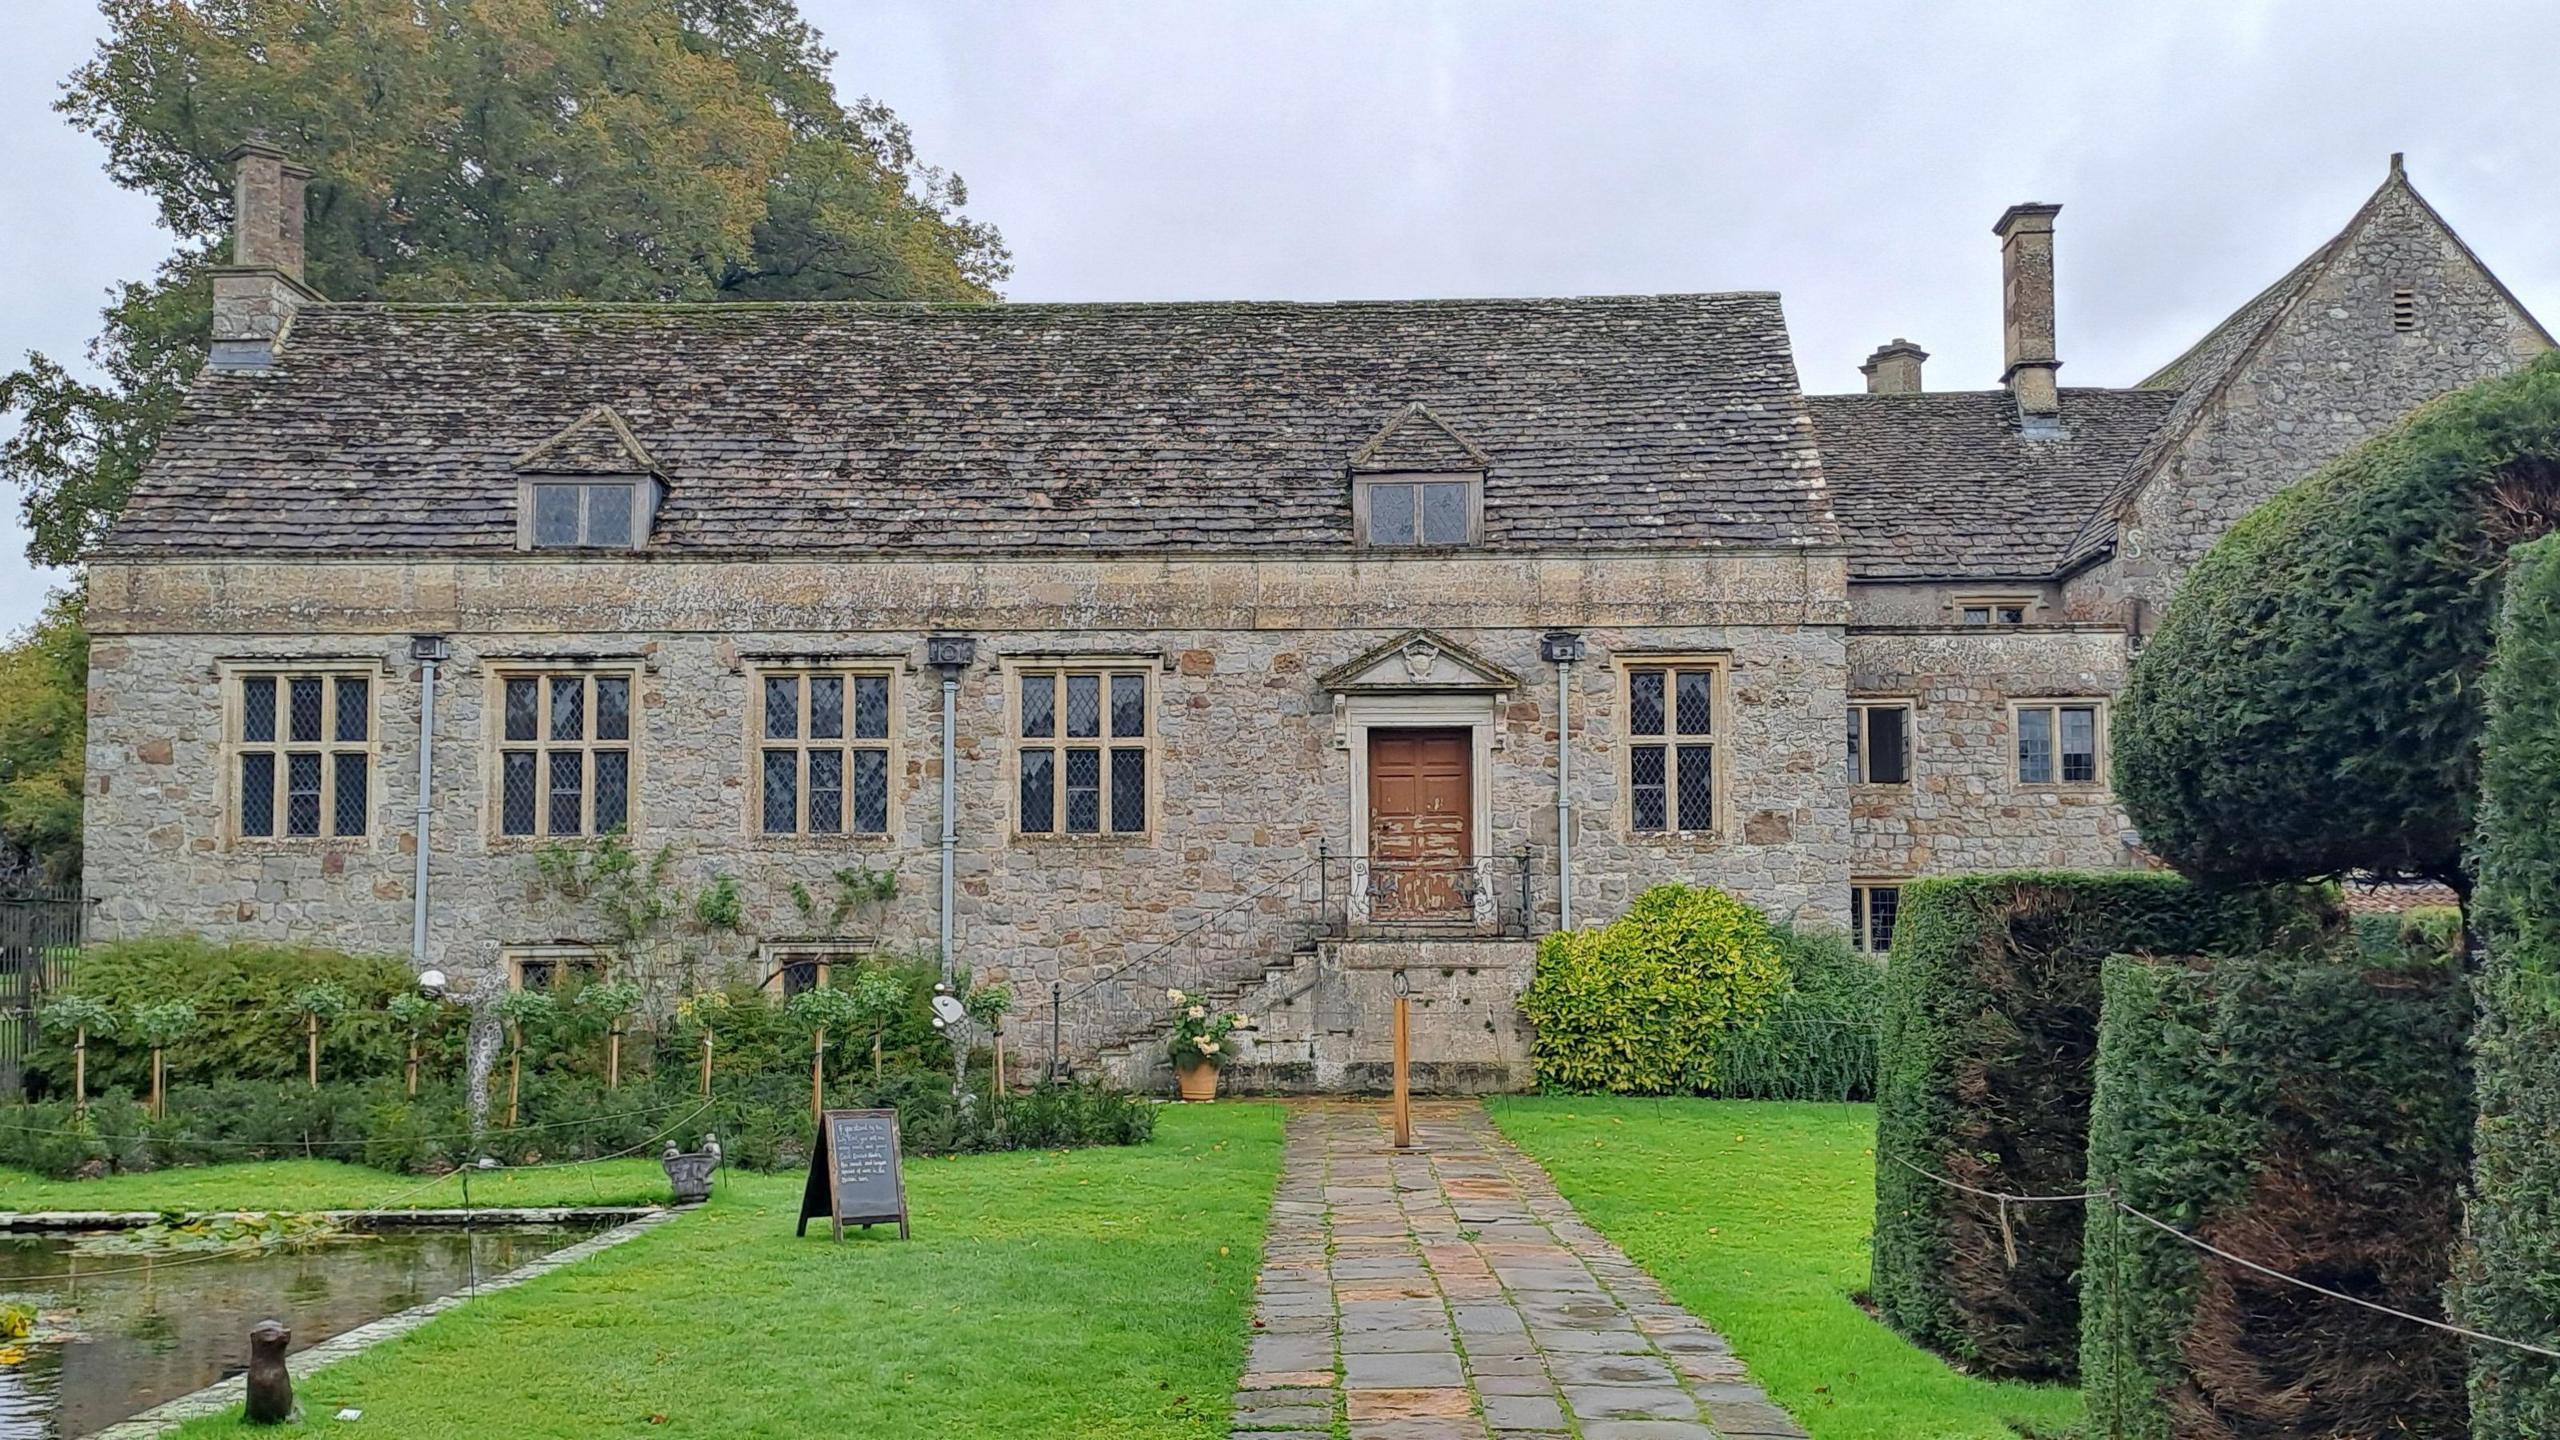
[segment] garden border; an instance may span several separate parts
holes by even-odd
[[[451,1207],[387,1210],[330,1209],[295,1213],[320,1215],[354,1230],[494,1225],[534,1225],[606,1223],[617,1227],[667,1210],[663,1205],[627,1206],[477,1207],[468,1209]],[[167,1220],[167,1211],[0,1211],[0,1234],[133,1229]],[[181,1211],[184,1222],[236,1215],[274,1213],[249,1208]]]
[[[316,1372],[386,1342],[410,1334],[435,1317],[487,1294],[509,1289],[642,1236],[698,1207],[661,1209],[538,1258],[470,1289],[451,1293],[345,1331],[291,1357],[296,1385],[306,1385]],[[246,1375],[219,1381],[93,1433],[87,1440],[156,1440],[190,1421],[222,1413],[245,1403]],[[492,1217],[509,1212],[473,1211],[474,1223],[500,1223]]]

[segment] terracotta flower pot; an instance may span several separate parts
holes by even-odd
[[[1185,1067],[1177,1067],[1180,1100],[1187,1102],[1207,1102],[1216,1099],[1219,1080],[1219,1068],[1213,1064],[1198,1063]]]

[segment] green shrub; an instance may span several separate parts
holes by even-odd
[[[2495,658],[2487,678],[2489,717],[2483,749],[2484,784],[2476,909],[2489,954],[2480,980],[2481,1012],[2474,1038],[2478,1109],[2466,1252],[2455,1300],[2463,1323],[2485,1332],[2560,1349],[2560,541],[2544,540],[2517,551]],[[2473,1350],[2470,1382],[2476,1440],[2519,1440],[2560,1434],[2560,1363],[2498,1345]]]
[[[2022,1195],[2076,1192],[2085,1173],[2087,1125],[2099,1012],[2100,962],[2111,953],[2256,949],[2284,925],[2335,918],[2321,896],[2212,892],[2170,875],[2135,872],[2021,872],[1921,879],[1905,887],[1884,992],[1878,1080],[1877,1200],[1872,1294],[1887,1323],[1926,1347],[2003,1377],[2068,1379],[2077,1364],[2080,1216],[2061,1205],[2002,1207],[1916,1175],[1907,1165],[1976,1188]],[[2020,1262],[2006,1262],[2013,1238]]]
[[[1520,1006],[1535,1029],[1535,1057],[1540,1083],[1567,1090],[1654,1094],[1704,1093],[1713,1087],[1719,1045],[1730,1031],[1766,1016],[1785,990],[1784,953],[1770,923],[1759,911],[1716,889],[1670,884],[1647,890],[1621,918],[1602,927],[1552,934],[1541,943],[1534,978]]]
[[[2560,523],[2560,355],[2546,355],[2514,374],[2450,395],[2278,496],[2236,524],[2192,570],[2130,676],[2112,721],[2115,788],[2146,844],[2191,875],[2236,882],[2296,880],[2368,870],[2422,874],[2464,887],[2461,858],[2470,831],[2482,713],[2478,674],[2489,653],[2505,550]]]
[[[2366,961],[2342,935],[2323,947],[2222,958],[2110,959],[2086,1183],[2221,1249],[2349,1295],[2429,1318],[2441,1317],[2458,1233],[2458,1186],[2467,1156],[2469,1093],[2463,1053],[2470,1005],[2459,967],[2440,952],[2410,949],[2392,966]],[[2451,1336],[2282,1283],[2202,1252],[2106,1205],[2088,1210],[2081,1371],[2096,1434],[2146,1440],[2193,1436],[2458,1436],[2464,1433],[2463,1345]]]
[[[357,1081],[398,1075],[405,1065],[407,1034],[386,1012],[389,997],[414,990],[414,980],[405,961],[289,946],[248,943],[221,946],[196,938],[150,938],[93,945],[78,958],[74,972],[75,992],[127,1012],[154,1003],[182,1002],[193,1007],[198,1023],[166,1056],[173,1083],[180,1078],[287,1079],[303,1077],[305,1056],[301,998],[332,1004],[342,996],[352,1008],[340,1018],[323,1018],[322,1080]],[[126,1025],[115,1036],[90,1038],[87,1075],[92,1089],[148,1090],[150,1045]],[[71,1078],[70,1035],[49,1034],[31,1050],[29,1064],[49,1093],[68,1093]]]
[[[776,993],[749,986],[736,986],[687,998],[678,1005],[674,1022],[658,1032],[655,1068],[697,1078],[701,1037],[706,1028],[714,1034],[714,1077],[796,1069],[805,1081],[811,1046],[809,1031],[789,1015]],[[862,967],[862,974],[884,974],[903,987],[903,998],[888,1006],[882,1038],[883,1061],[886,1068],[949,1072],[951,1043],[931,1023],[930,996],[939,976],[938,961],[929,957],[875,959]],[[859,1063],[867,1072],[871,1034],[830,1037],[830,1070]],[[830,974],[830,985],[854,991],[860,999],[864,988],[852,965],[843,965]]]
[[[1712,1093],[1722,1097],[1800,1101],[1861,1101],[1873,1098],[1885,968],[1881,959],[1857,951],[1845,936],[1829,931],[1801,931],[1783,924],[1777,927],[1789,988],[1771,1011],[1757,1023],[1724,1033],[1718,1040]]]

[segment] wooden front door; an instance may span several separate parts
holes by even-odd
[[[1380,919],[1467,918],[1473,915],[1475,880],[1472,862],[1472,735],[1465,729],[1374,729],[1369,732],[1369,801],[1368,874],[1370,913]]]

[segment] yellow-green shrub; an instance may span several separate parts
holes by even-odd
[[[1787,990],[1783,945],[1761,912],[1717,889],[1671,884],[1645,891],[1621,918],[1602,927],[1550,934],[1540,947],[1535,977],[1521,1005],[1536,1031],[1534,1050],[1540,1083],[1561,1089],[1629,1093],[1699,1093],[1713,1086],[1720,1043],[1730,1031],[1762,1018]]]

